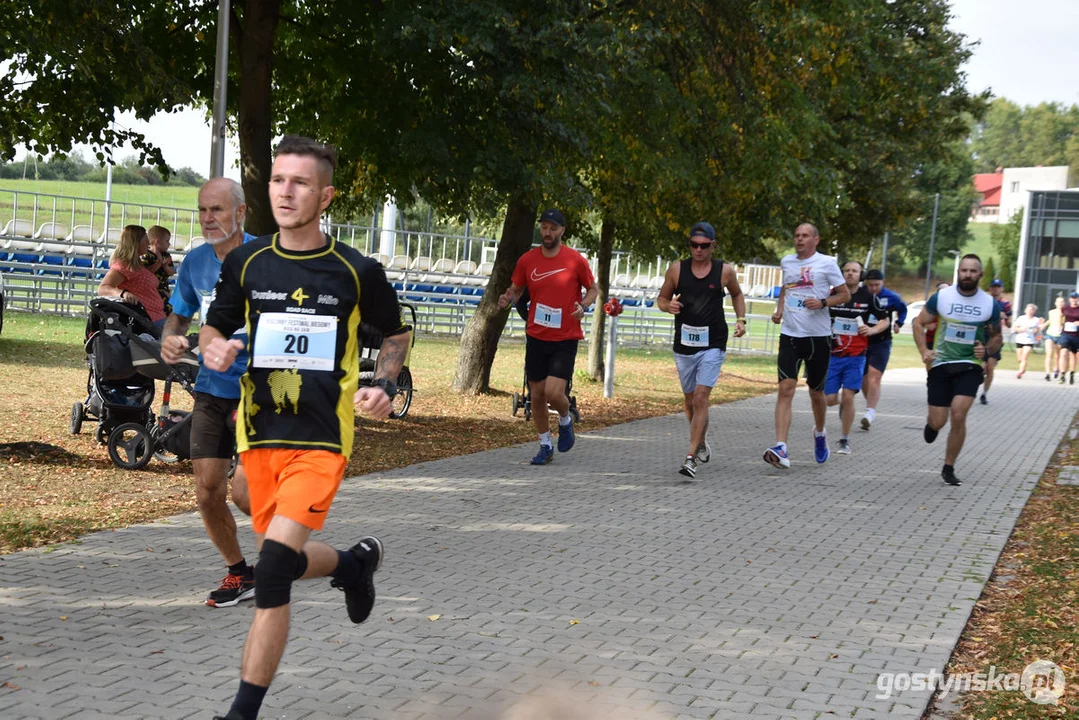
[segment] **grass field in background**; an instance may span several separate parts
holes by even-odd
[[[194,209],[197,203],[198,188],[193,186],[161,186],[114,184],[112,188],[112,200],[116,202],[133,203],[185,209]],[[0,179],[0,191],[7,190],[30,193],[38,193],[101,200],[105,199],[106,184],[91,182],[20,180]],[[0,201],[9,206],[9,198],[0,196]]]

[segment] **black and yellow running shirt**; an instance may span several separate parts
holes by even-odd
[[[359,378],[359,330],[361,321],[377,328],[386,338],[408,330],[402,322],[397,296],[379,263],[328,237],[325,247],[309,251],[290,251],[281,247],[276,234],[248,242],[226,255],[207,316],[207,323],[227,337],[246,325],[250,358],[246,374],[241,378],[241,402],[237,417],[237,439],[239,451],[260,448],[322,449],[350,456],[354,438],[353,398]]]

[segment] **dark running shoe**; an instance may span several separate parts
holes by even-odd
[[[933,429],[927,423],[923,430],[923,437],[926,443],[931,444],[937,439],[940,430]]]
[[[549,445],[540,444],[539,450],[538,454],[533,457],[530,462],[531,465],[543,465],[548,464],[552,461],[554,453],[553,448]]]
[[[980,403],[983,405],[988,405],[988,401],[985,393],[980,394]]]
[[[959,486],[962,484],[960,479],[954,474],[954,469],[947,467],[945,467],[942,471],[941,475],[945,483],[952,486]]]
[[[370,616],[375,600],[375,589],[373,581],[373,574],[381,565],[383,557],[383,546],[380,540],[372,535],[363,538],[350,549],[360,564],[361,571],[356,584],[349,584],[337,579],[331,581],[331,586],[344,591],[349,618],[353,623],[360,624]]]
[[[572,418],[569,424],[565,425],[560,425],[557,443],[558,451],[564,453],[572,449],[575,443],[575,435]]]
[[[219,608],[236,606],[240,602],[254,598],[255,592],[255,580],[253,567],[249,566],[244,575],[227,574],[218,589],[211,592],[206,601],[206,605]]]
[[[214,716],[214,720],[244,720],[243,716],[239,712],[234,710],[230,710],[228,714],[224,716]]]

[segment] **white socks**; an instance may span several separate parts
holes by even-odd
[[[539,441],[541,445],[545,445],[552,448],[551,435],[549,431],[545,433],[539,434]]]
[[[571,416],[568,414],[564,416],[559,415],[559,423],[560,427],[568,426],[571,422]]]
[[[875,408],[867,408],[865,413],[865,417],[869,422],[873,422],[875,418]]]

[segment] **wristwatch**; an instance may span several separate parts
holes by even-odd
[[[379,378],[372,381],[372,386],[381,388],[391,400],[395,397],[398,391],[396,383],[390,380]]]
[[[738,317],[737,319],[736,317],[736,322],[747,323],[747,321],[745,317]]]

